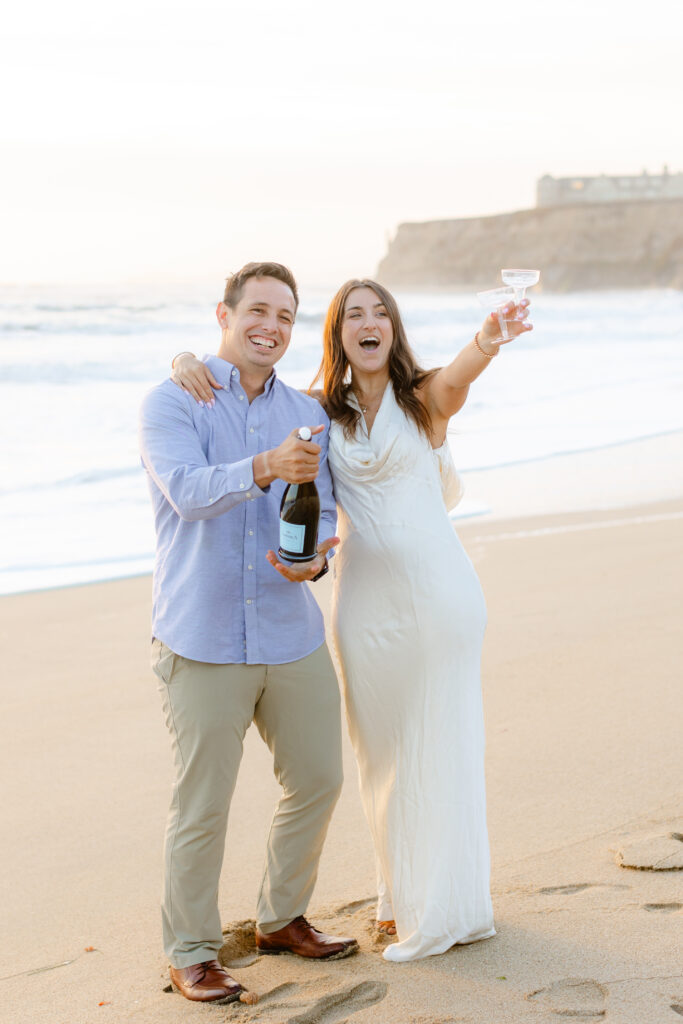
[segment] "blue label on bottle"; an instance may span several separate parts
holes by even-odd
[[[305,525],[294,524],[280,520],[280,546],[283,551],[287,551],[293,554],[302,554],[304,549],[305,529]]]

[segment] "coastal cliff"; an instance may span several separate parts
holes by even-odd
[[[474,290],[495,287],[503,267],[540,267],[542,287],[551,292],[601,289],[663,287],[683,289],[683,199],[655,201],[612,202],[533,209],[486,217],[401,224],[377,272],[378,279],[392,288]]]

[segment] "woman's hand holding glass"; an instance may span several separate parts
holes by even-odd
[[[530,300],[524,299],[517,304],[511,299],[503,305],[494,307],[493,311],[485,319],[478,333],[478,344],[486,355],[493,356],[497,353],[501,345],[506,344],[523,334],[533,330],[533,326],[527,319]]]

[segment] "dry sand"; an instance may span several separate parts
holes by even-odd
[[[227,933],[224,954],[242,983],[261,994],[259,1006],[202,1007],[168,993],[158,914],[162,837],[171,777],[169,746],[148,661],[149,577],[0,599],[4,682],[0,747],[4,763],[2,809],[3,849],[0,1021],[51,1024],[262,1021],[266,1024],[424,1024],[587,1021],[665,1024],[683,1018],[683,971],[680,960],[683,911],[681,768],[682,501],[647,508],[572,514],[550,519],[466,524],[459,531],[485,586],[490,618],[484,661],[489,809],[497,937],[412,965],[385,964],[372,931],[373,866],[348,740],[344,792],[331,827],[310,914],[316,924],[360,938],[361,954],[344,961],[318,965],[287,956],[253,959],[249,923],[260,876],[265,838],[277,791],[266,750],[251,729],[230,822],[220,902]],[[326,579],[314,591],[327,611],[330,588]],[[620,858],[645,868],[650,863],[668,871],[620,867]]]

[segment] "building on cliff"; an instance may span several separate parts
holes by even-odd
[[[660,174],[649,174],[645,169],[640,175],[624,176],[601,175],[592,177],[568,177],[556,178],[547,174],[537,181],[537,207],[546,207],[584,203],[597,203],[623,201],[683,199],[683,173],[670,174],[666,165]]]

